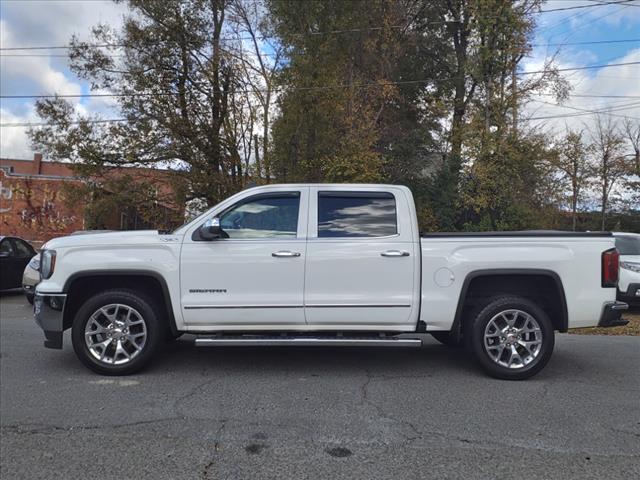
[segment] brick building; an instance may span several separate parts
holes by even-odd
[[[42,155],[36,153],[32,160],[0,158],[0,235],[9,235],[22,237],[37,246],[54,237],[67,235],[75,231],[85,229],[86,222],[84,217],[85,205],[80,204],[70,205],[66,198],[65,184],[77,185],[87,181],[78,177],[68,163],[43,161]],[[111,214],[105,224],[99,227],[113,230],[155,228],[142,220],[133,206],[123,206]],[[156,188],[160,190],[165,198],[171,198],[173,191],[169,178],[172,173],[168,171],[140,168],[128,168],[111,171],[112,178],[124,172],[140,179],[152,180]],[[174,218],[180,218],[183,212],[182,208],[169,201],[162,207]]]

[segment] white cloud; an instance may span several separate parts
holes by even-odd
[[[7,158],[23,158],[27,159],[32,158],[32,149],[28,138],[26,134],[27,129],[22,127],[0,127],[0,157]],[[28,106],[28,113],[21,115],[16,115],[4,108],[0,108],[0,123],[21,123],[38,121],[32,106]]]
[[[81,92],[81,85],[69,79],[62,71],[56,70],[50,65],[51,59],[48,57],[3,57],[1,58],[2,81],[18,85],[26,79],[33,81],[39,88],[39,92],[28,92],[32,93],[44,94],[53,93],[76,95]],[[15,44],[15,40],[14,29],[9,26],[5,20],[0,20],[0,42],[3,46]],[[13,92],[13,94],[21,94],[26,92]],[[21,79],[21,82],[11,81],[16,79]]]
[[[640,119],[640,66],[635,64],[616,67],[602,68],[595,71],[589,70],[566,72],[563,77],[572,85],[571,97],[561,105],[548,105],[555,104],[555,99],[550,96],[534,96],[534,101],[525,107],[525,115],[531,117],[542,117],[565,116],[561,118],[542,119],[538,121],[529,121],[530,124],[546,125],[547,130],[559,132],[564,130],[566,126],[576,129],[582,129],[592,121],[593,115],[578,109],[613,113],[613,118],[622,121],[627,117]],[[626,55],[606,63],[608,64],[640,62],[640,49],[630,50]],[[541,59],[535,59],[527,63],[526,70],[539,70],[543,65]],[[627,96],[639,98],[613,98],[582,97],[578,95],[611,96]],[[560,62],[558,68],[571,68],[581,65]]]
[[[595,26],[598,21],[612,26],[631,26],[640,22],[640,17],[636,10],[637,4],[622,5],[608,4],[597,4],[592,1],[576,2],[571,0],[548,2],[542,6],[542,10],[552,10],[564,8],[573,8],[569,10],[562,10],[540,14],[538,20],[539,30],[537,34],[549,34],[553,33],[560,34],[566,34],[568,29],[570,33]],[[574,8],[584,6],[589,8]]]
[[[39,0],[3,2],[3,17],[10,19],[13,25],[20,26],[16,30],[14,38],[15,44],[4,44],[5,47],[15,46],[66,45],[74,33],[82,40],[88,40],[91,26],[100,23],[104,23],[116,26],[122,22],[122,16],[128,11],[125,4],[116,4],[110,0],[74,1]]]
[[[43,1],[3,2],[0,23],[0,44],[3,48],[42,46],[66,46],[73,34],[84,41],[89,39],[91,27],[99,23],[105,23],[118,27],[127,10],[126,5],[101,0],[82,2],[47,0]],[[7,53],[14,56],[0,56],[0,83],[3,95],[31,95],[56,93],[66,95],[77,95],[82,93],[82,85],[86,83],[78,79],[69,71],[66,59],[47,57],[47,53],[64,54],[67,50],[16,50]],[[31,158],[33,153],[25,127],[8,126],[0,128],[0,157]],[[0,108],[0,123],[29,123],[42,121],[35,115],[34,100],[15,100],[3,99]],[[106,97],[91,99],[82,103],[80,99],[70,99],[77,113],[83,115],[109,112],[113,110],[115,100]],[[39,55],[43,56],[15,56],[20,54]]]

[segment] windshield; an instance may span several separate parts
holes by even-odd
[[[640,255],[640,237],[628,236],[617,236],[616,239],[616,247],[621,255]]]

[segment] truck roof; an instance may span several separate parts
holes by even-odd
[[[407,186],[394,184],[380,184],[358,183],[271,183],[273,184],[259,185],[255,185],[247,188],[244,190],[266,187],[291,187],[295,188],[308,187],[333,187],[356,188],[401,188],[408,189]]]

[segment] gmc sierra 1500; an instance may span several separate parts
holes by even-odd
[[[421,346],[424,332],[449,345],[465,344],[488,374],[504,379],[523,379],[536,374],[548,362],[554,347],[554,332],[576,327],[620,325],[625,303],[617,302],[618,256],[611,233],[525,232],[430,234],[420,237],[413,198],[408,187],[389,185],[329,184],[284,184],[251,188],[232,196],[167,236],[154,231],[119,232],[58,238],[43,245],[40,283],[37,288],[34,307],[36,322],[45,330],[45,347],[62,348],[62,332],[71,327],[73,348],[83,364],[101,374],[118,375],[136,372],[155,354],[162,340],[187,332],[197,334],[196,345],[320,345]]]

